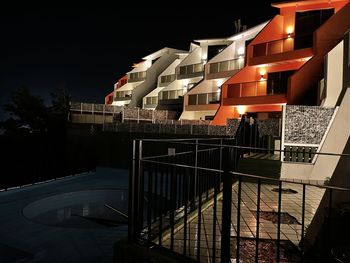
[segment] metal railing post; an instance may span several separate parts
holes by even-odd
[[[256,224],[256,240],[255,262],[258,263],[259,257],[259,241],[260,219],[260,205],[261,187],[261,180],[259,177],[258,181],[257,198],[257,210],[256,217],[257,215]]]
[[[231,262],[231,225],[232,191],[232,182],[233,184],[232,176],[229,172],[231,167],[230,162],[230,158],[229,147],[225,147],[223,150],[223,161],[222,165],[223,169],[223,188],[222,211],[222,224],[221,235],[222,233],[221,240],[221,263],[227,263]]]
[[[137,228],[138,208],[138,203],[137,205],[138,197],[138,190],[137,192],[138,186],[138,168],[139,170],[138,164],[139,166],[138,157],[138,145],[136,140],[133,140],[132,147],[133,147],[132,154],[132,160],[129,178],[129,198],[128,211],[129,209],[128,216],[128,240],[129,242],[136,241],[137,237]]]
[[[306,186],[307,185],[303,184],[302,201],[302,214],[301,237],[301,245],[300,243],[301,249],[301,262],[304,262],[304,258],[305,240],[304,235],[305,229],[304,231],[305,225],[305,208],[306,190]]]
[[[141,140],[139,141],[138,152],[138,168],[137,183],[138,199],[137,203],[138,207],[138,214],[136,219],[137,221],[137,234],[136,232],[137,238],[139,238],[141,233],[141,229],[143,228],[143,217],[144,191],[144,180],[143,176],[144,176],[143,170],[142,157],[142,145],[143,141]]]
[[[278,216],[277,233],[277,244],[276,242],[277,250],[277,263],[280,262],[280,239],[281,217],[282,199],[282,181],[279,181],[278,194]]]
[[[197,170],[198,164],[198,139],[196,139],[195,150],[195,162],[194,167],[195,165],[194,172],[194,205],[196,201],[197,191],[197,182],[198,168]]]

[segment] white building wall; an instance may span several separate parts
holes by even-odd
[[[183,61],[179,64],[177,68],[181,67],[179,66],[183,66],[199,63],[201,62],[202,51],[202,47],[197,46],[187,57],[183,59]]]
[[[152,62],[151,60],[147,60],[139,63],[137,64],[139,65],[132,70],[127,73],[129,75],[131,73],[133,73],[145,71],[152,66]]]
[[[231,60],[235,58],[236,58],[236,44],[235,42],[226,47],[225,49],[210,60],[209,59],[208,63],[213,63],[222,61]]]
[[[322,181],[332,176],[340,157],[336,156],[319,155],[316,160],[315,164],[289,163],[283,162],[281,169],[281,179],[299,180]],[[342,153],[350,135],[350,88],[348,88],[334,119],[320,151],[322,153],[333,153],[338,154]]]
[[[161,76],[175,74],[175,70],[177,66],[181,63],[182,59],[177,59],[172,63],[171,63],[169,67],[168,67],[159,75],[158,80],[158,85],[159,85],[161,78]]]
[[[343,82],[343,56],[344,42],[342,41],[334,48],[328,53],[327,58],[327,66],[326,70],[327,78],[326,97],[322,105],[327,107],[329,106],[333,107],[335,106],[342,88]]]
[[[157,87],[157,82],[159,74],[165,70],[169,65],[177,59],[177,54],[176,56],[175,52],[181,52],[178,50],[174,50],[172,49],[167,52],[169,53],[164,54],[156,61],[154,63],[147,71],[146,76],[146,80],[136,87],[134,88],[132,96],[132,99],[129,105],[129,107],[142,107],[143,97],[144,97],[154,89]]]

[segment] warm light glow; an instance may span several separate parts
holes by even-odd
[[[236,109],[237,107],[237,112],[241,115],[245,114],[246,110],[246,106],[237,106]]]
[[[261,77],[261,79],[265,79],[266,70],[267,69],[261,68],[259,72]]]
[[[288,36],[288,38],[290,38],[292,33],[294,32],[292,31],[294,31],[292,26],[288,26],[290,27],[287,27],[286,31]]]
[[[287,34],[289,34],[293,33],[293,28],[294,27],[290,26],[289,27],[288,26],[286,30]]]
[[[239,47],[237,51],[238,55],[241,56],[245,53],[245,51],[244,47]]]
[[[189,79],[186,79],[182,80],[182,83],[184,87],[188,87],[187,86],[189,82]]]
[[[217,87],[220,87],[223,83],[223,79],[220,79],[216,80]]]

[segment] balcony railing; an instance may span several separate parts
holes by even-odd
[[[138,72],[130,73],[128,77],[128,81],[129,83],[134,82],[142,81],[146,79],[147,74],[146,71],[140,71],[142,72]]]
[[[180,79],[195,77],[202,76],[203,74],[203,64],[201,63],[196,63],[198,64],[194,64],[183,66],[181,66],[178,70],[178,74],[177,78]]]
[[[157,106],[158,102],[158,98],[157,96],[154,96],[150,97],[146,97],[144,101],[144,107],[147,108],[155,108]]]
[[[170,74],[168,75],[164,75],[160,77],[160,81],[159,86],[162,87],[166,86],[170,83],[174,81],[176,77],[176,74]]]
[[[263,96],[272,95],[285,94],[287,89],[287,88],[282,80],[264,80],[266,79],[258,81],[250,82],[236,83],[229,86],[228,93],[228,98],[235,98],[248,97]]]
[[[183,89],[177,89],[179,90],[174,90],[164,91],[159,93],[159,100],[168,100],[177,99],[182,96],[188,91]]]
[[[242,58],[237,58],[235,59],[229,60],[212,63],[209,64],[209,74],[224,72],[228,71],[241,69],[244,65],[244,59]]]
[[[115,101],[126,100],[130,100],[132,96],[132,90],[128,90],[130,91],[122,91],[116,92],[116,95],[114,99]]]
[[[189,95],[188,101],[188,105],[200,105],[215,104],[220,102],[220,92],[215,92],[211,93],[193,94]]]
[[[252,97],[255,96],[263,96],[267,95],[267,82],[266,80],[262,80],[260,81],[250,82],[238,83],[230,85],[228,91],[228,98]]]
[[[292,51],[294,47],[294,38],[290,37],[289,38],[285,38],[257,44],[253,45],[253,57],[255,57],[266,56],[285,52],[290,51]]]

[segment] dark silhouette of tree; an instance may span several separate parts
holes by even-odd
[[[58,88],[53,92],[51,93],[52,101],[52,105],[51,109],[54,113],[66,116],[67,118],[70,109],[70,105],[71,97],[70,93],[64,88]]]
[[[14,92],[12,95],[10,103],[4,105],[4,110],[10,114],[11,118],[4,122],[2,126],[6,129],[23,129],[27,130],[31,132],[36,131],[42,132],[46,130],[47,126],[47,122],[48,112],[46,107],[42,99],[31,94],[27,88],[22,87]]]

